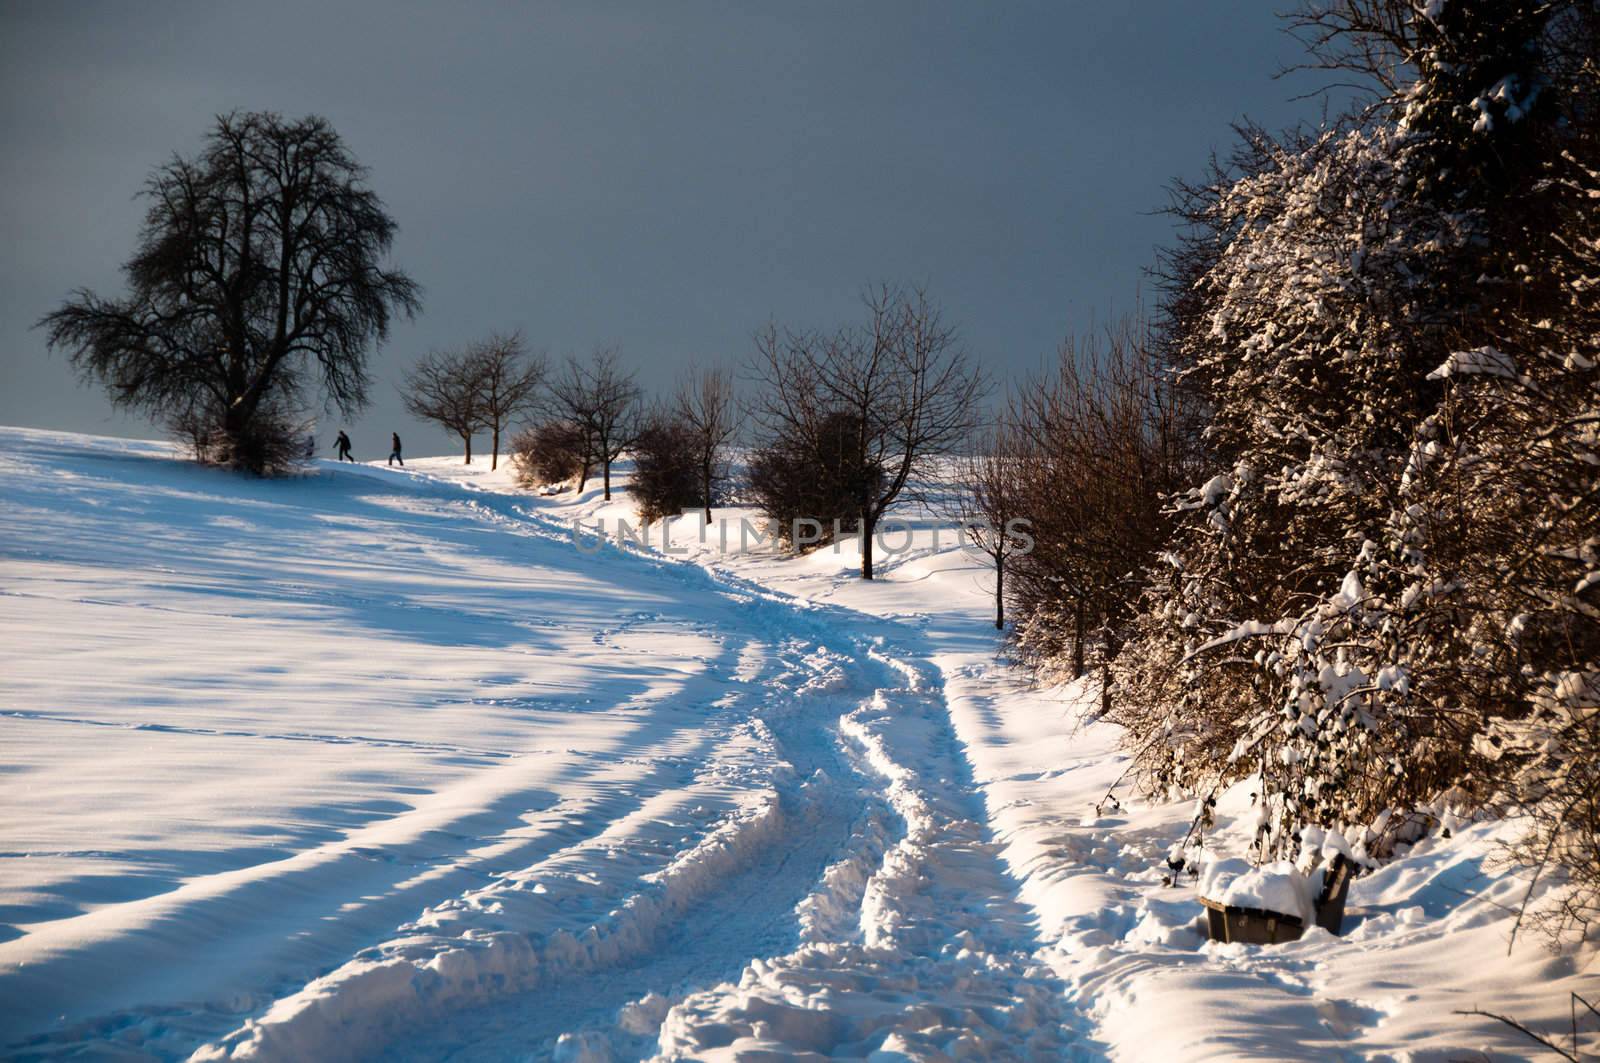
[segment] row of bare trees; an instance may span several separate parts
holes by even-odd
[[[632,492],[647,520],[678,513],[692,506],[702,508],[707,518],[727,475],[727,448],[739,430],[741,410],[736,399],[733,372],[720,368],[689,371],[673,398],[647,404],[633,372],[623,368],[615,348],[602,348],[586,360],[570,356],[545,387],[542,399],[533,408],[538,419],[512,441],[522,480],[533,487],[573,480],[580,493],[597,467],[602,477],[604,499],[611,500],[613,464],[627,451],[637,459]]]
[[[529,422],[510,447],[523,482],[533,487],[573,481],[580,493],[596,470],[602,476],[604,499],[612,499],[612,466],[627,451],[636,460],[630,493],[647,521],[699,508],[707,522],[730,475],[729,448],[748,421],[755,429],[747,482],[753,502],[771,518],[791,545],[800,548],[860,531],[863,578],[874,577],[874,536],[887,511],[945,476],[941,462],[968,443],[988,384],[925,291],[882,285],[864,293],[864,321],[830,330],[783,329],[772,323],[757,333],[752,398],[741,403],[731,369],[690,369],[673,396],[650,403],[614,348],[602,348],[586,359],[569,357],[553,371],[540,359],[526,360],[519,336],[498,337],[456,356],[430,356],[407,382],[411,412],[447,426],[469,441],[471,432],[519,413]],[[516,405],[495,404],[493,416],[482,366],[487,352],[512,351]],[[819,533],[794,542],[796,522],[815,526]]]
[[[513,420],[532,411],[538,404],[548,371],[543,356],[530,355],[519,331],[493,335],[458,351],[431,351],[407,374],[401,393],[411,415],[437,424],[462,438],[466,464],[471,464],[473,435],[487,431],[491,436],[491,468],[497,467],[502,434]]]
[[[601,476],[607,501],[611,496],[614,463],[647,436],[661,438],[663,424],[670,421],[682,441],[686,460],[693,461],[708,506],[717,450],[733,435],[731,374],[712,371],[686,383],[675,406],[646,410],[634,372],[623,367],[617,348],[600,348],[587,358],[569,356],[554,368],[542,354],[530,353],[520,332],[493,335],[461,350],[429,353],[411,370],[401,390],[408,409],[416,417],[441,425],[463,440],[465,463],[472,463],[472,437],[484,431],[491,435],[491,468],[497,468],[502,437],[516,420],[530,423],[511,442],[521,478],[537,485],[574,479],[580,493],[596,470]]]
[[[1092,666],[1104,672],[1121,645],[1143,589],[1147,569],[1169,536],[1172,516],[1165,502],[1197,468],[1200,424],[1194,397],[1167,368],[1145,327],[1132,316],[1082,340],[1063,343],[1056,363],[1021,386],[969,455],[958,463],[963,523],[972,542],[995,563],[995,627],[1004,628],[1008,604],[1014,613],[1013,647],[1024,661],[1047,672],[1065,666],[1076,676]],[[1028,521],[1026,535],[1013,530],[1017,519]]]

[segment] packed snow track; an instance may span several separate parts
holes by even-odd
[[[895,621],[804,603],[692,565],[610,548],[583,554],[563,527],[517,501],[429,476],[325,463],[293,481],[256,481],[174,460],[165,446],[0,429],[0,601],[7,632],[0,723],[0,1055],[11,1057],[595,1059],[759,1057],[1064,1058],[1090,1054],[1066,991],[1040,957],[1033,916],[1019,902],[952,727],[941,678]]]

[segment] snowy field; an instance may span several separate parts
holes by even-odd
[[[260,482],[176,460],[164,445],[3,428],[0,446],[0,1055],[7,1058],[514,1059],[767,1058],[1002,1059],[1522,1059],[1534,1047],[1503,1025],[1453,1012],[1482,1007],[1564,1035],[1571,993],[1600,990],[1593,953],[1553,956],[1533,937],[1506,945],[1524,882],[1493,861],[1510,824],[1462,823],[1353,885],[1345,933],[1268,949],[1205,944],[1192,884],[1163,886],[1160,859],[1189,822],[1187,803],[1097,805],[1125,767],[1112,728],[1083,719],[1084,690],[1032,688],[996,657],[988,571],[928,528],[869,585],[854,580],[851,548],[790,560],[764,548],[724,555],[691,515],[676,524],[677,559],[630,548],[575,549],[566,521],[633,517],[624,498],[530,496],[483,463],[424,458],[404,470],[323,463],[293,481]],[[1224,795],[1218,845],[1242,848],[1250,793]]]

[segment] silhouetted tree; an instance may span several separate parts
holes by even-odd
[[[951,329],[923,291],[879,286],[862,297],[869,317],[864,325],[831,333],[779,331],[771,326],[759,334],[755,372],[765,387],[753,412],[771,438],[791,447],[824,437],[817,431],[822,423],[848,423],[853,429],[851,467],[882,470],[881,481],[862,476],[856,508],[861,534],[862,578],[873,579],[873,538],[880,520],[911,484],[936,478],[935,461],[951,452],[975,426],[977,401],[985,390],[982,374],[970,364]]]
[[[266,427],[287,432],[284,411],[299,406],[309,378],[318,379],[327,401],[347,416],[365,406],[368,349],[386,339],[392,313],[414,314],[420,290],[408,276],[380,267],[397,228],[365,181],[366,174],[325,119],[313,116],[290,122],[270,112],[221,115],[196,158],[177,157],[152,173],[143,194],[149,205],[134,256],[122,267],[131,291],[121,299],[108,299],[82,289],[41,321],[52,347],[66,350],[81,375],[102,382],[114,403],[164,420],[208,423],[223,442],[224,460],[259,473],[269,471],[281,441],[251,439]]]
[[[406,407],[413,416],[436,423],[458,435],[464,443],[465,463],[471,465],[472,436],[486,424],[484,364],[474,350],[463,352],[430,352],[407,374],[401,392]]]
[[[544,357],[529,355],[520,332],[493,335],[473,347],[472,354],[480,381],[483,427],[491,433],[492,469],[497,468],[501,434],[513,418],[534,408],[546,373]]]
[[[569,355],[560,372],[547,384],[545,405],[555,418],[569,421],[581,427],[587,439],[584,464],[576,490],[581,493],[591,470],[591,460],[598,460],[602,467],[605,500],[611,500],[611,465],[633,442],[639,426],[639,403],[641,392],[634,379],[634,373],[621,369],[618,352],[613,348],[600,348],[587,361]]]
[[[681,386],[676,399],[676,418],[688,428],[697,467],[700,496],[705,521],[709,525],[718,482],[727,476],[722,452],[738,432],[738,412],[732,371],[720,368],[712,368],[701,371],[692,370]]]

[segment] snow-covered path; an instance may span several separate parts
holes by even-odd
[[[803,948],[773,961],[752,963],[738,982],[695,994],[668,1013],[660,1038],[662,1053],[705,1057],[722,1048],[741,1053],[814,1051],[820,1055],[866,1056],[878,1048],[913,1058],[1068,1058],[1079,1047],[1063,987],[1035,957],[1039,947],[1030,913],[1016,898],[1016,885],[1003,868],[949,722],[940,684],[925,664],[866,647],[860,658],[878,666],[883,684],[842,722],[872,768],[889,783],[887,795],[905,830],[866,881],[859,919],[828,934],[808,934]]]
[[[0,940],[0,1024],[7,1050],[47,1056],[105,1044],[156,1058],[247,1052],[263,1058],[330,1058],[387,1051],[416,1058],[635,1057],[767,1048],[864,1054],[894,1044],[949,1050],[977,1034],[990,1054],[1059,1056],[1073,1039],[1071,1008],[1031,956],[1039,943],[990,840],[933,671],[916,654],[916,632],[681,565],[609,550],[579,553],[559,527],[506,496],[474,492],[433,477],[336,466],[294,483],[259,483],[167,460],[162,447],[8,430],[0,450],[7,629],[25,633],[6,649],[3,907],[9,940]]]
[[[795,1059],[809,1052],[849,1058],[897,1048],[921,1057],[1067,1058],[1077,1041],[1060,984],[1032,957],[1038,946],[1030,918],[986,833],[938,691],[922,669],[865,647],[857,658],[821,647],[806,662],[816,670],[793,707],[769,720],[778,748],[795,770],[780,799],[783,827],[744,867],[704,895],[641,952],[572,982],[551,984],[449,1016],[404,1044],[398,1058],[525,1058],[558,1047],[578,1057],[620,1058],[644,1055],[759,1058],[765,1052]],[[882,645],[882,634],[849,641]]]
[[[159,445],[0,428],[0,1058],[341,1059],[948,1058],[1497,1060],[1527,1056],[1515,1030],[1456,1011],[1493,1007],[1563,1036],[1571,991],[1597,997],[1594,950],[1552,955],[1524,937],[1508,956],[1506,938],[1526,882],[1494,861],[1515,823],[1459,822],[1354,885],[1343,937],[1319,931],[1273,950],[1205,943],[1192,882],[1164,883],[1162,855],[1187,824],[1189,803],[1103,798],[1126,764],[1115,727],[1084,718],[1081,688],[1037,689],[996,657],[988,569],[919,525],[910,552],[882,558],[880,581],[859,582],[848,546],[792,559],[761,548],[724,556],[678,529],[686,560],[630,549],[576,550],[565,520],[633,517],[627,497],[529,495],[483,467],[427,458],[406,470],[321,464],[310,477],[265,483],[193,466]],[[1251,820],[1248,783],[1223,794],[1211,844],[1241,853]]]

